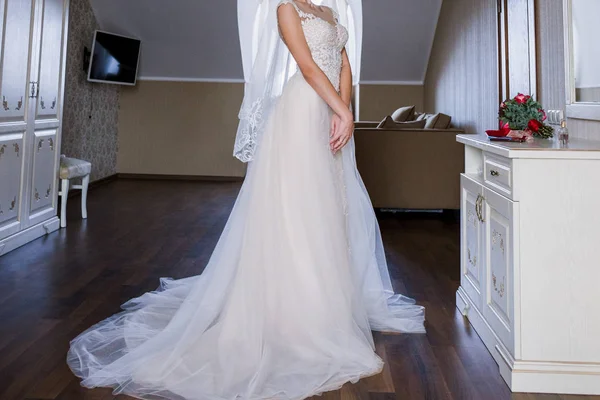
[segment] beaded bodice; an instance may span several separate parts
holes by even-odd
[[[342,64],[342,51],[349,37],[347,29],[339,23],[336,13],[332,10],[334,17],[335,23],[326,20],[314,14],[301,10],[293,0],[283,0],[278,4],[281,5],[289,3],[293,5],[301,18],[303,31],[308,45],[315,63],[319,66],[337,90],[339,90],[340,82],[340,75]]]

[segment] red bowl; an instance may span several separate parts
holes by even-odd
[[[502,129],[498,130],[487,130],[486,133],[488,136],[497,137],[505,137],[510,133],[510,129]]]

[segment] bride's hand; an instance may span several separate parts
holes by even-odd
[[[333,115],[331,123],[330,144],[331,149],[334,154],[346,145],[352,136],[354,129],[354,124],[352,115],[349,111],[343,118],[336,114]]]

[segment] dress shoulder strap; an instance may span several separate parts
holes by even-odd
[[[287,4],[292,4],[295,9],[300,17],[301,18],[303,19],[310,18],[314,15],[313,14],[305,12],[299,8],[299,7],[295,2],[294,0],[280,0],[280,1],[277,7]]]

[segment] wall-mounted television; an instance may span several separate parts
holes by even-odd
[[[124,36],[101,31],[95,32],[88,70],[88,81],[106,83],[128,85],[136,85],[137,73],[140,55],[141,41],[137,39]]]

